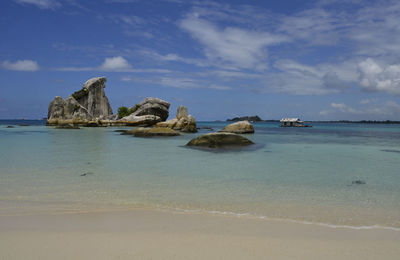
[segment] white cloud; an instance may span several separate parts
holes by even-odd
[[[361,101],[360,99],[360,104],[363,105],[365,105],[371,103],[371,100],[367,99],[362,99]]]
[[[53,9],[57,8],[61,6],[60,2],[56,0],[13,0],[16,2],[20,4],[31,4],[42,9]]]
[[[352,16],[349,15],[348,20],[351,25],[346,32],[346,38],[353,41],[357,44],[356,48],[357,54],[372,56],[376,56],[400,54],[400,29],[399,25],[400,1],[389,1],[391,0],[383,2],[378,1],[371,5],[367,5]]]
[[[364,119],[392,120],[397,120],[400,112],[400,104],[396,102],[392,101],[388,101],[378,104],[373,104],[369,102],[364,103],[363,106],[357,109],[353,107],[343,103],[331,103],[330,106],[331,109],[324,110],[320,112],[320,115],[325,116],[335,116],[342,119],[347,118],[358,118],[362,117]]]
[[[121,78],[122,81],[131,82],[138,82],[142,83],[159,85],[164,86],[178,88],[184,89],[188,89],[199,88],[200,87],[197,82],[197,81],[191,78],[177,77],[155,77],[147,78],[137,77],[128,76]]]
[[[141,83],[158,85],[166,87],[170,87],[182,89],[197,89],[201,88],[206,89],[220,90],[227,91],[233,88],[229,86],[220,85],[212,83],[205,79],[199,79],[183,77],[153,77],[149,78],[137,77],[128,76],[121,78],[122,81],[131,82],[137,82]]]
[[[334,103],[334,102],[330,104],[330,107],[334,109],[328,110],[330,109],[326,110],[320,111],[320,115],[326,116],[331,114],[335,114],[339,113],[343,115],[355,115],[362,114],[362,111],[357,110],[343,103]]]
[[[115,57],[105,58],[105,60],[103,63],[99,68],[100,70],[109,71],[125,71],[131,69],[132,67],[127,61],[127,60],[120,56]]]
[[[336,109],[344,113],[348,113],[357,114],[361,112],[343,103],[331,103],[331,107]]]
[[[359,83],[360,87],[368,91],[381,91],[386,92],[392,94],[400,95],[400,64],[390,65],[379,65],[375,60],[371,58],[367,58],[366,60],[362,61],[358,64],[360,74],[359,79]]]
[[[232,90],[232,87],[228,86],[220,85],[212,84],[207,88],[218,90]]]
[[[204,47],[204,51],[207,58],[212,62],[222,64],[229,67],[262,70],[267,69],[266,57],[267,59],[267,51],[266,47],[288,41],[287,37],[262,31],[257,31],[234,27],[229,27],[221,28],[204,19],[200,18],[198,14],[195,13],[188,16],[180,22],[180,27],[191,34],[192,37],[201,43]]]
[[[323,64],[322,65],[312,66],[302,64],[292,60],[278,60],[273,66],[282,72],[278,74],[271,73],[271,75],[275,84],[279,85],[279,90],[285,93],[290,93],[300,95],[320,95],[340,92],[346,89],[350,86],[348,81],[347,81],[340,68],[343,64],[332,64],[328,66]]]
[[[286,16],[280,19],[281,21],[279,26],[278,31],[284,32],[293,37],[307,41],[309,43],[319,45],[330,45],[334,44],[338,39],[338,33],[336,29],[339,23],[341,22],[338,17],[332,14],[325,10],[317,8],[318,9],[309,9],[296,14],[291,16]]]
[[[15,62],[3,61],[2,64],[2,68],[7,70],[24,71],[35,71],[39,70],[39,66],[37,62],[32,60],[18,60]]]
[[[209,62],[208,61],[204,59],[200,59],[186,58],[179,55],[175,53],[169,53],[165,55],[160,54],[154,51],[142,50],[140,53],[157,61],[165,61],[169,62],[171,61],[176,62],[180,62],[188,64],[195,65],[199,67],[206,67],[211,66]]]
[[[124,15],[120,15],[116,16],[113,16],[115,20],[116,19],[117,19],[129,25],[134,26],[140,25],[144,23],[144,19],[140,17],[131,15],[130,16]]]
[[[156,73],[167,74],[172,72],[171,70],[165,69],[151,68],[137,69],[133,69],[132,67],[126,59],[121,56],[115,56],[117,57],[113,57],[105,58],[104,62],[99,66],[97,67],[63,67],[57,68],[54,70],[61,71],[100,71],[119,72],[123,72],[144,73]]]

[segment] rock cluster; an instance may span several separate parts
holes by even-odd
[[[170,104],[166,101],[156,98],[150,97],[146,98],[135,106],[131,108],[132,114],[122,118],[118,118],[118,115],[113,115],[111,107],[104,91],[106,79],[105,77],[98,77],[87,80],[84,84],[81,90],[75,92],[64,100],[61,96],[56,96],[50,103],[48,111],[47,125],[62,126],[67,126],[71,125],[76,126],[152,126],[159,122],[164,121],[168,118]]]
[[[184,106],[179,106],[177,110],[176,118],[163,122],[158,123],[157,122],[156,127],[162,127],[180,131],[183,132],[193,133],[197,132],[196,121],[194,117],[190,115],[188,115],[188,109]]]
[[[224,132],[240,134],[245,134],[254,133],[254,128],[252,124],[247,121],[241,121],[234,123],[230,124],[221,130],[220,131],[220,132]]]

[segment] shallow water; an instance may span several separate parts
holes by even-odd
[[[311,128],[281,128],[275,123],[255,123],[256,134],[246,136],[258,144],[249,150],[212,152],[184,147],[192,137],[211,131],[205,129],[196,134],[187,134],[176,137],[160,138],[137,138],[114,132],[117,128],[83,128],[78,130],[58,129],[44,126],[42,121],[31,122],[29,126],[5,127],[12,124],[17,125],[17,121],[0,121],[0,215],[33,214],[44,212],[66,212],[120,208],[145,207],[206,212],[266,218],[275,218],[343,226],[380,226],[400,228],[400,125],[316,124]],[[220,129],[228,123],[222,122],[199,122],[199,126]],[[358,180],[366,183],[357,184]]]

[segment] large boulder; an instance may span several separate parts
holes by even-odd
[[[187,143],[187,146],[195,146],[213,148],[219,148],[237,146],[245,146],[249,145],[254,144],[252,141],[240,135],[231,133],[223,133],[219,132],[217,133],[213,133],[205,134],[201,135]]]
[[[177,114],[176,118],[163,122],[157,123],[156,127],[165,127],[184,132],[193,133],[197,132],[196,121],[194,117],[190,115],[188,115],[188,111],[186,107],[184,106],[179,106],[177,110]]]
[[[133,116],[154,115],[160,117],[161,121],[165,121],[168,117],[169,115],[169,111],[170,103],[168,103],[168,102],[158,98],[148,97],[130,109],[134,112],[132,114]]]
[[[126,131],[121,134],[128,135],[133,135],[136,137],[145,137],[164,136],[178,136],[179,134],[178,132],[169,128],[157,127],[149,128],[142,127],[138,128]]]
[[[106,119],[112,116],[112,110],[104,91],[106,79],[105,77],[99,77],[97,78],[93,78],[85,82],[81,90],[75,92],[64,100],[62,97],[56,96],[51,102],[49,106],[47,124],[51,125],[74,124],[85,125],[91,122],[97,122],[102,119]]]
[[[240,134],[245,134],[254,133],[254,128],[252,124],[247,121],[241,121],[234,123],[230,124],[221,130],[220,131],[220,132],[224,132]]]

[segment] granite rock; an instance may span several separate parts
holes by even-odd
[[[159,98],[148,97],[130,109],[134,112],[130,115],[137,116],[152,115],[157,116],[162,120],[160,121],[164,121],[168,118],[169,114],[169,111],[170,103]]]
[[[219,132],[215,133],[210,133],[201,135],[187,143],[187,146],[195,146],[213,148],[219,148],[237,146],[245,146],[249,145],[254,144],[252,141],[240,135],[231,133],[224,133]]]
[[[245,134],[254,133],[254,128],[252,124],[247,121],[238,121],[240,122],[233,123],[228,125],[219,132],[224,132],[240,134]]]
[[[190,115],[188,115],[188,111],[186,107],[184,106],[179,106],[177,110],[177,117],[173,119],[163,122],[157,123],[156,127],[164,127],[169,128],[183,132],[192,133],[193,133],[197,132],[196,121],[194,117]]]

